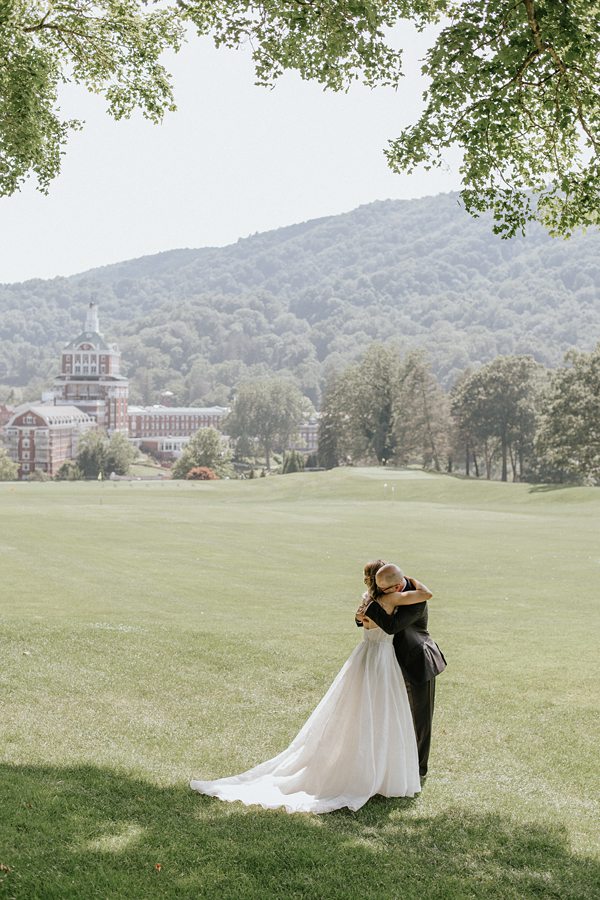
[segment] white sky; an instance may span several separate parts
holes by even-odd
[[[244,51],[215,50],[208,40],[193,39],[170,63],[179,111],[168,115],[161,126],[152,125],[139,116],[129,121],[114,122],[106,113],[103,100],[74,87],[67,88],[61,101],[65,116],[86,119],[85,129],[71,137],[61,174],[45,198],[30,183],[15,197],[0,199],[0,283],[70,274],[96,266],[173,248],[228,244],[240,237],[321,216],[343,212],[378,199],[419,197],[459,188],[457,155],[448,170],[402,176],[391,174],[382,153],[387,140],[397,136],[402,126],[416,119],[423,85],[417,61],[424,51],[424,38],[410,33],[405,60],[406,75],[398,92],[385,89],[372,91],[356,85],[347,95],[328,93],[288,72],[272,91],[255,86],[250,55]]]

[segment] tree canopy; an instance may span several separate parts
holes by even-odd
[[[59,474],[60,479],[70,480],[79,477],[86,478],[109,477],[113,472],[117,475],[127,475],[131,464],[137,455],[137,451],[122,433],[116,432],[109,438],[106,433],[100,430],[93,429],[86,432],[79,438],[76,460],[76,470],[71,466],[61,467]]]
[[[285,450],[311,406],[291,380],[279,377],[253,379],[244,381],[238,385],[230,413],[224,425],[227,432],[237,443],[238,456],[250,455],[256,444],[264,454],[267,469],[269,469],[273,450]]]
[[[225,477],[230,473],[231,469],[230,465],[231,455],[225,440],[217,430],[211,427],[206,427],[198,430],[185,446],[180,456],[173,467],[172,474],[174,478],[186,478],[194,470],[203,469],[212,471],[217,477]],[[201,478],[198,480],[211,480]]]
[[[13,193],[30,172],[36,175],[43,190],[58,172],[61,150],[74,123],[62,121],[56,96],[61,81],[71,79],[107,96],[110,112],[119,119],[138,107],[154,121],[174,105],[168,76],[158,59],[165,48],[179,46],[184,24],[192,22],[200,34],[211,36],[218,48],[251,45],[258,85],[270,86],[288,69],[335,91],[345,90],[357,79],[370,86],[401,86],[402,50],[395,45],[394,26],[408,25],[427,32],[431,41],[421,68],[427,83],[421,117],[390,142],[386,153],[394,171],[444,165],[446,151],[453,145],[462,149],[463,201],[472,214],[493,210],[496,230],[508,237],[536,217],[553,233],[567,235],[579,226],[597,223],[600,188],[599,130],[600,120],[599,93],[600,5],[596,0],[505,0],[501,2],[444,0],[179,0],[171,5],[140,0],[71,0],[67,3],[0,0],[0,145],[2,149],[0,193]]]
[[[600,484],[600,343],[593,352],[588,354],[571,351],[566,358],[566,366],[559,369],[552,376],[536,442],[536,454],[544,461],[540,473],[541,478],[552,480],[580,479],[593,484]]]
[[[433,375],[424,354],[414,351],[402,356],[394,346],[373,344],[358,364],[350,366],[330,380],[325,390],[319,425],[319,463],[329,468],[348,462],[368,463],[383,462],[379,435],[384,434],[388,456],[384,460],[397,465],[418,464],[430,469],[517,481],[581,482],[600,485],[600,343],[592,353],[568,352],[564,365],[552,373],[527,356],[500,356],[488,364],[466,372],[449,395],[443,391]],[[377,357],[382,361],[378,372],[374,362]]]
[[[9,456],[5,448],[0,445],[0,481],[9,481],[17,479],[18,471],[18,467]]]
[[[61,157],[70,131],[82,127],[78,120],[63,120],[58,95],[61,83],[73,81],[106,98],[109,111],[116,119],[127,117],[137,108],[151,121],[159,121],[165,110],[174,108],[170,77],[158,60],[165,49],[179,47],[183,29],[180,17],[171,9],[138,0],[0,0],[0,196],[15,193],[29,175],[35,175],[40,190],[47,192],[50,182],[59,173]]]

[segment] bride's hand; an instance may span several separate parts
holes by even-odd
[[[371,601],[369,600],[363,600],[359,606],[356,612],[356,616],[363,615],[364,615],[365,612],[368,606]]]

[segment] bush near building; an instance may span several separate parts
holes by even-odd
[[[205,466],[196,466],[189,470],[185,476],[186,480],[219,480],[219,476],[210,468]]]

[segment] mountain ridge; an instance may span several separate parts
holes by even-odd
[[[460,207],[457,193],[425,198],[376,201],[338,215],[326,216],[241,238],[225,247],[179,248],[98,267],[75,275],[0,286],[0,383],[25,386],[55,364],[57,349],[78,330],[85,306],[92,298],[99,304],[103,332],[119,342],[133,382],[133,397],[147,400],[162,389],[171,389],[183,401],[226,401],[237,379],[262,372],[280,372],[293,376],[316,403],[326,374],[356,358],[370,341],[392,338],[405,348],[423,347],[442,382],[448,387],[464,369],[505,353],[530,354],[547,365],[557,365],[568,348],[590,349],[600,338],[600,230],[566,240],[552,239],[534,224],[527,236],[504,240],[493,234],[489,218],[473,219]],[[29,367],[20,364],[18,348],[33,361]]]

